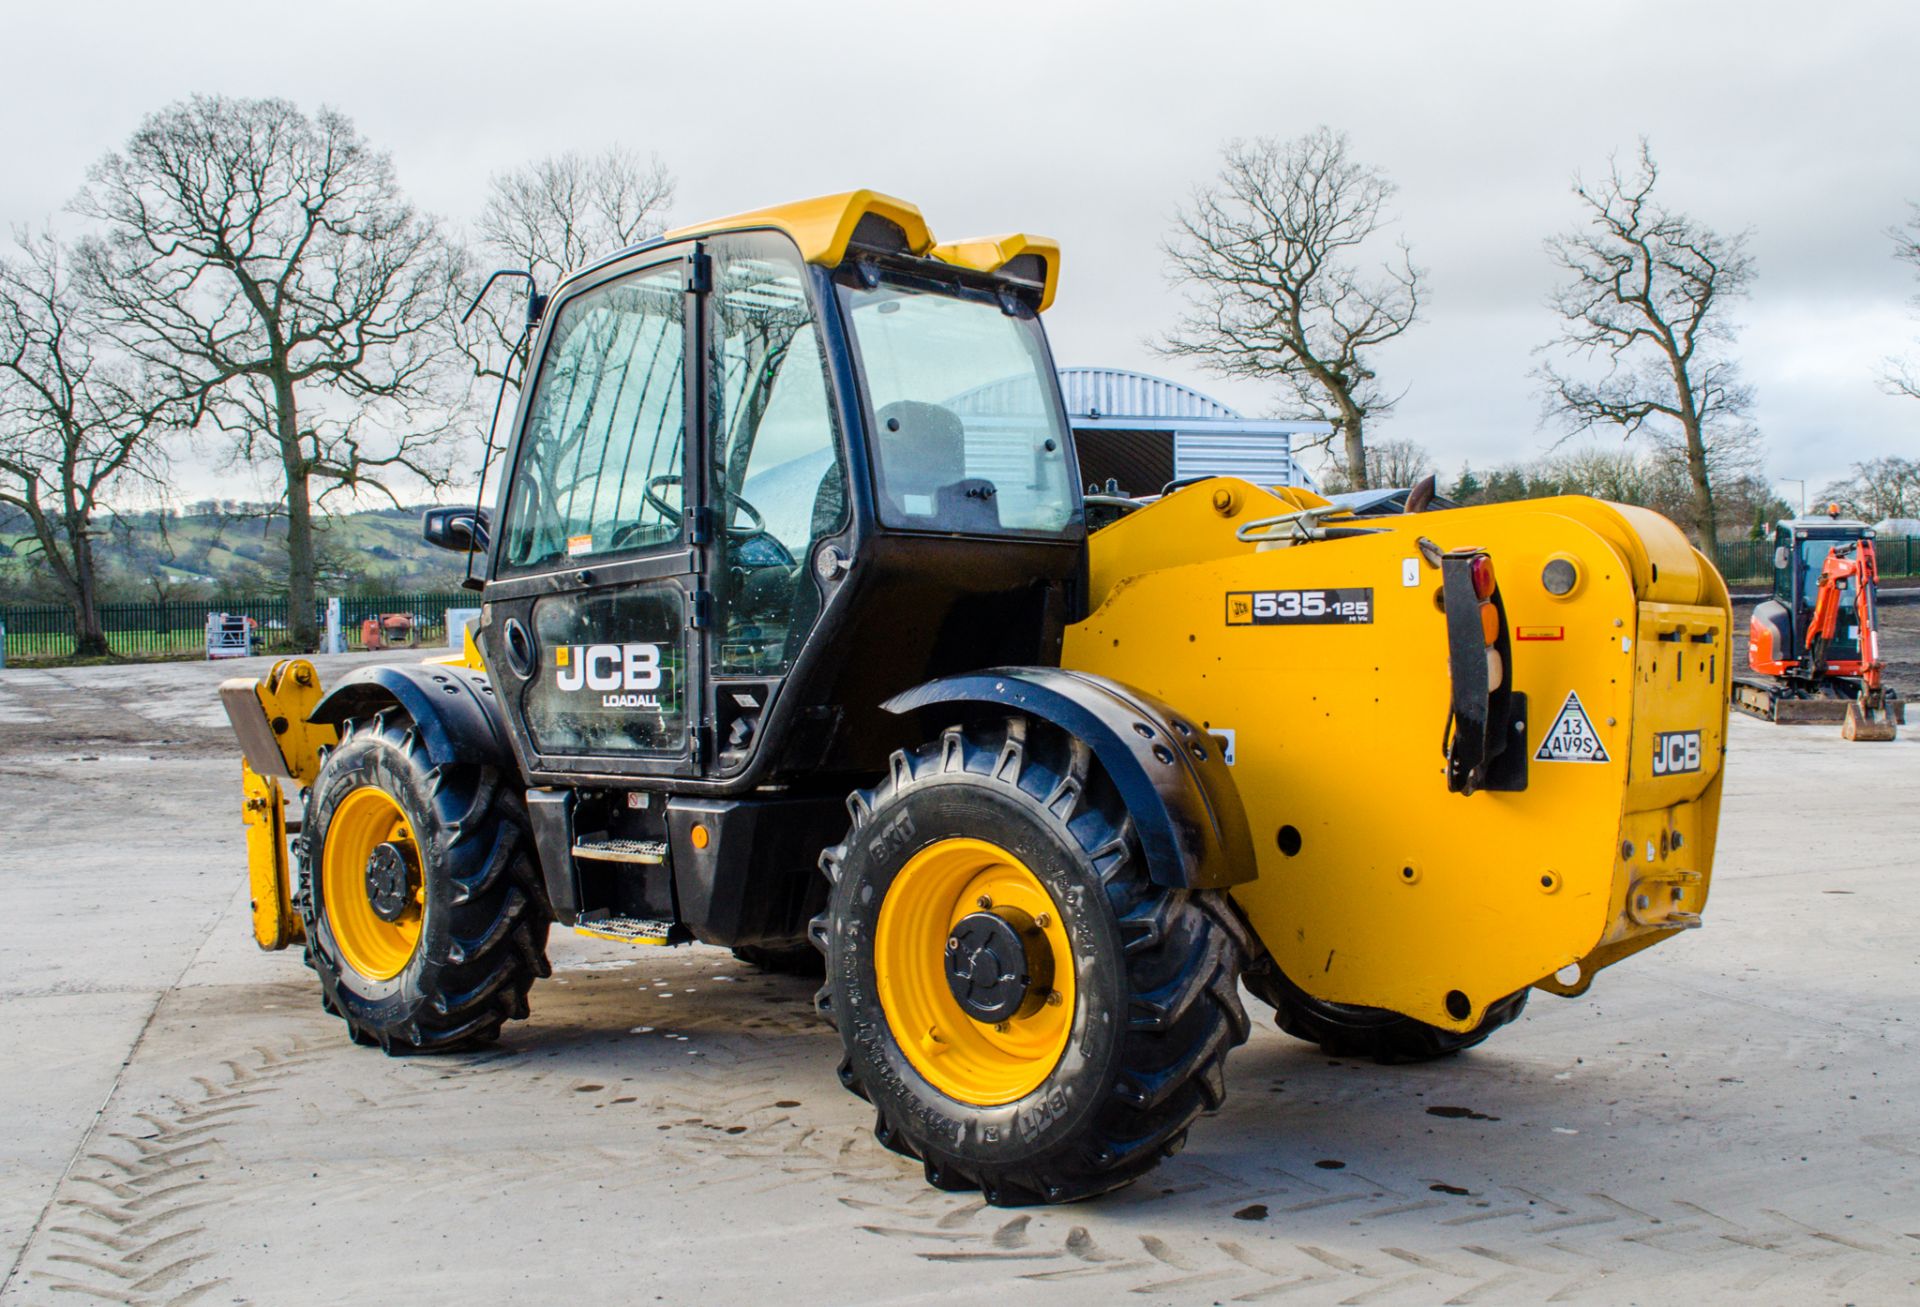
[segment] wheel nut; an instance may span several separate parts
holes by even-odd
[[[1041,929],[1046,929],[1052,925],[1052,919],[1050,914],[1043,912],[1035,918],[1035,926]]]
[[[1060,1006],[1063,1002],[1063,996],[1059,990],[1051,990],[1046,997],[1046,1003],[1050,1006]]]
[[[993,1028],[998,1033],[1004,1034],[1009,1032],[1010,1026],[1008,1022],[1002,1021],[995,1024]]]
[[[980,895],[976,901],[977,907],[983,910],[990,910],[992,906],[992,902],[989,896],[985,895]]]

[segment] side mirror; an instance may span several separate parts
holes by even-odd
[[[462,506],[428,508],[422,517],[422,538],[426,543],[445,549],[461,552],[484,551],[489,543],[490,511]]]
[[[1789,566],[1790,558],[1790,552],[1784,545],[1775,549],[1773,558],[1774,566],[1777,570],[1783,570]]]

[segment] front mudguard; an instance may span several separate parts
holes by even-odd
[[[1004,708],[1046,721],[1086,744],[1117,789],[1135,825],[1153,882],[1169,888],[1218,889],[1252,880],[1256,867],[1249,824],[1221,742],[1159,700],[1107,678],[1058,668],[1010,667],[939,678],[896,696],[883,705],[888,712],[903,714],[936,706],[957,705]]]
[[[397,707],[412,720],[433,765],[470,764],[494,766],[518,775],[503,715],[486,674],[466,667],[442,664],[392,664],[357,668],[327,692],[309,714],[308,721],[338,727],[342,722]]]

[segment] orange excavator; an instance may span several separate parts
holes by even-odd
[[[1753,675],[1735,678],[1733,705],[1750,714],[1781,723],[1842,722],[1842,736],[1848,740],[1891,741],[1904,721],[1904,702],[1883,684],[1876,618],[1877,564],[1871,529],[1863,522],[1840,518],[1836,507],[1828,516],[1781,521],[1776,532],[1774,596],[1757,606],[1750,623],[1748,662]]]

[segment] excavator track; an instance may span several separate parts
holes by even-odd
[[[1743,713],[1777,724],[1839,724],[1845,721],[1855,700],[1849,697],[1800,695],[1781,685],[1762,678],[1736,676],[1732,689],[1732,705]],[[1905,725],[1904,700],[1889,691],[1886,696],[1886,714],[1894,725]]]

